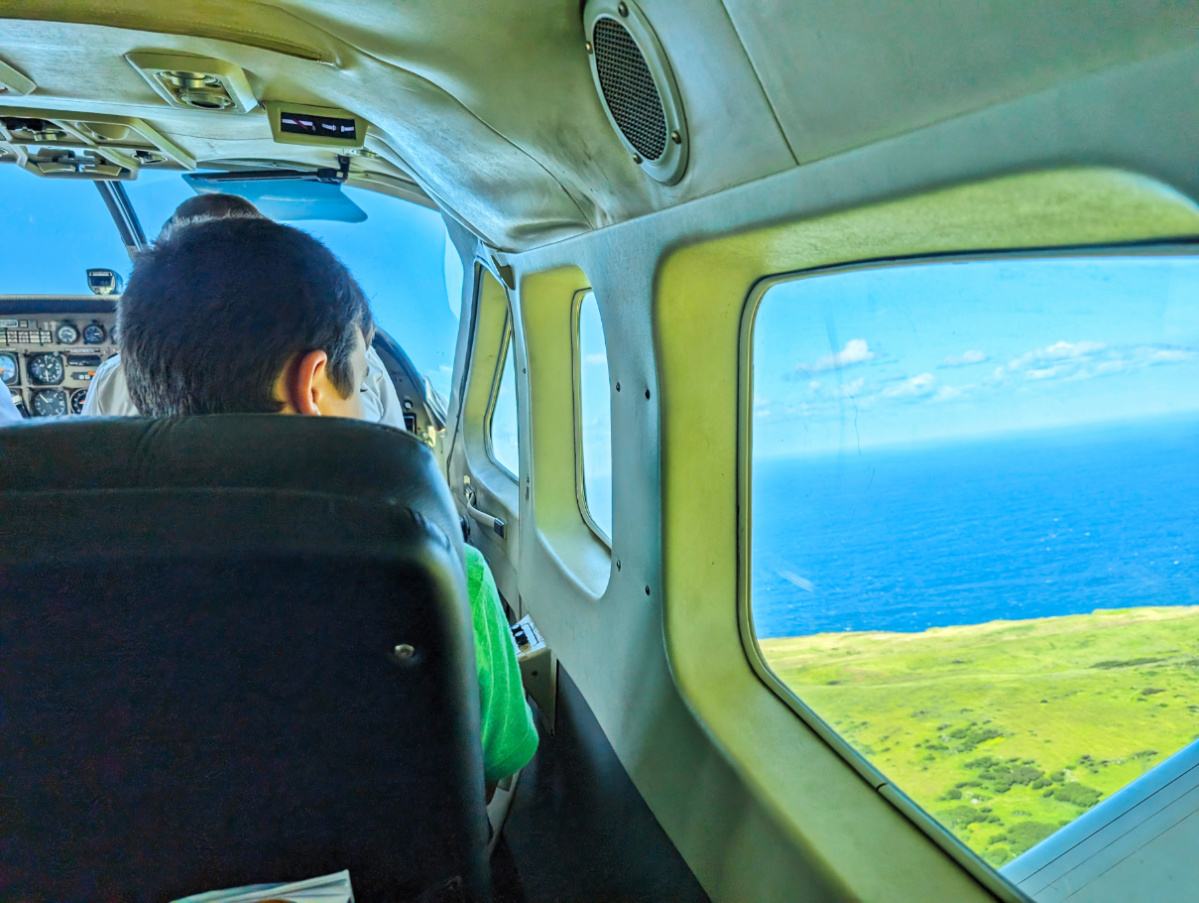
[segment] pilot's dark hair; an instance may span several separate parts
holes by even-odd
[[[255,205],[245,198],[235,195],[216,193],[209,193],[195,196],[186,200],[179,205],[162,228],[159,238],[165,239],[177,228],[200,221],[205,218],[246,217],[261,217],[262,215]]]
[[[299,230],[257,217],[202,220],[165,235],[137,257],[128,284],[118,303],[118,334],[122,363],[133,402],[144,416],[249,412],[278,413],[284,405],[273,396],[277,379],[294,356],[316,350],[326,351],[328,377],[343,399],[355,390],[351,358],[360,329],[369,345],[375,328],[365,296],[350,272],[320,241]]]

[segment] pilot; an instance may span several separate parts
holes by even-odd
[[[137,257],[127,288],[118,303],[118,339],[130,395],[137,409],[148,416],[252,412],[364,418],[365,387],[368,381],[367,350],[374,328],[367,300],[351,274],[323,244],[306,233],[261,217],[239,217],[197,222],[173,230]],[[492,575],[480,551],[466,547],[466,562],[477,662],[485,777],[489,793],[498,781],[522,768],[532,757],[539,741],[524,696],[513,642]]]
[[[139,412],[130,397],[119,354],[111,357],[98,368],[91,382],[81,413],[86,416],[138,416]],[[174,212],[161,231],[158,240],[163,240],[176,230],[203,220],[244,217],[263,217],[257,208],[249,201],[239,196],[223,194],[202,194],[184,201]],[[367,351],[368,377],[363,395],[364,419],[404,429],[403,412],[393,383],[376,351],[371,347]]]

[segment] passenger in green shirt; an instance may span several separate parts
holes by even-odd
[[[503,778],[516,772],[529,762],[538,747],[538,736],[524,695],[515,648],[494,580],[486,561],[479,549],[466,545],[465,549],[467,578],[474,633],[480,700],[480,714],[485,780],[489,790]]]

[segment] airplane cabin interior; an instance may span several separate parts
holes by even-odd
[[[5,262],[0,271],[0,375],[20,422],[0,423],[0,762],[0,899],[164,901],[267,884],[246,899],[397,901],[977,901],[1102,903],[1191,900],[1199,832],[1199,427],[1199,5],[1183,0],[1017,3],[783,0],[574,0],[401,3],[322,0],[0,0],[0,164]],[[389,425],[253,414],[163,418],[92,416],[88,389],[121,348],[118,314],[130,273],[186,199],[227,192],[320,239],[362,283],[377,327],[372,346],[399,407]],[[465,564],[478,549],[497,587],[539,741],[519,772],[484,786]],[[354,894],[318,887],[289,886],[346,870]]]

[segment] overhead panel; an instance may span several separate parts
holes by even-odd
[[[1056,0],[1040,3],[913,3],[908,0],[814,0],[800,4],[785,0],[725,0],[725,5],[798,160],[806,162],[865,145],[1115,65],[1159,54],[1195,41],[1199,24],[1199,6],[1188,0],[1119,0],[1101,4],[1080,0]]]
[[[26,169],[43,176],[72,178],[119,179],[135,178],[141,167],[195,169],[194,158],[143,120],[131,117],[43,110],[34,108],[0,107],[0,157],[9,156]]]

